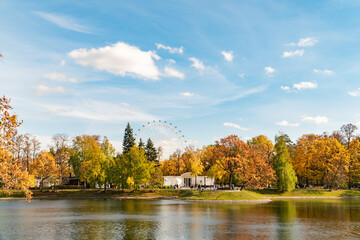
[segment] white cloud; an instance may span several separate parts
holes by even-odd
[[[288,121],[284,120],[279,122],[278,122],[275,124],[282,126],[295,127],[297,127],[301,124],[297,123],[289,123]]]
[[[229,62],[233,61],[234,56],[233,55],[233,51],[222,51],[221,53],[224,57],[225,60]]]
[[[335,73],[331,70],[325,69],[322,70],[318,69],[314,69],[313,71],[318,74],[329,75],[331,75]]]
[[[184,73],[181,72],[175,69],[169,67],[165,67],[164,69],[164,73],[163,76],[184,79],[185,76]]]
[[[33,88],[36,90],[36,94],[39,96],[46,94],[55,93],[61,93],[65,92],[65,89],[64,88],[60,86],[56,87],[49,87],[44,85],[40,85]]]
[[[231,127],[246,131],[250,129],[246,128],[244,128],[237,124],[228,122],[226,122],[222,124],[227,127]]]
[[[360,122],[359,120],[356,124],[356,125],[360,126]]]
[[[203,63],[203,62],[196,58],[192,57],[193,58],[189,58],[189,59],[192,63],[191,67],[193,67],[197,69],[204,70],[205,68],[204,64]]]
[[[70,30],[83,33],[92,33],[91,29],[88,27],[84,25],[78,23],[76,19],[75,21],[73,18],[66,16],[49,13],[43,12],[35,12],[37,15],[46,20],[53,23],[59,27],[69,30]]]
[[[245,74],[244,73],[240,73],[237,75],[241,78],[244,78],[245,76]]]
[[[272,76],[272,74],[277,70],[269,66],[264,68],[266,75],[271,76]]]
[[[167,59],[167,61],[171,64],[175,64],[177,62],[175,60],[171,59]]]
[[[360,88],[357,89],[353,91],[349,91],[348,94],[355,97],[360,96]]]
[[[112,45],[98,48],[86,49],[78,49],[71,51],[68,55],[76,61],[80,65],[92,67],[99,70],[104,70],[116,75],[125,76],[129,75],[130,76],[139,77],[144,79],[159,80],[160,72],[155,64],[154,59],[158,60],[160,57],[151,51],[143,51],[136,47],[123,42],[119,42]]]
[[[290,91],[290,87],[288,86],[282,86],[280,87],[282,90],[289,91]]]
[[[307,37],[309,38],[303,38],[298,41],[298,43],[293,43],[293,42],[286,45],[291,46],[308,47],[315,45],[318,41],[318,40],[312,37]]]
[[[64,60],[63,59],[60,63],[60,66],[65,66],[66,65],[66,61]]]
[[[53,72],[55,73],[48,73],[44,74],[44,77],[50,80],[52,80],[64,82],[78,83],[78,80],[77,79],[68,77],[66,74],[59,73]]]
[[[303,116],[302,119],[302,121],[315,122],[313,123],[320,124],[324,124],[328,123],[328,118],[324,116],[317,116],[313,117],[309,116]]]
[[[297,56],[303,56],[304,52],[304,50],[297,50],[293,51],[284,51],[282,57],[285,58]]]
[[[180,96],[187,97],[193,97],[194,95],[194,93],[186,92],[182,92],[184,93],[180,93]]]
[[[164,49],[168,51],[170,53],[176,53],[183,54],[184,50],[184,48],[182,47],[178,48],[167,46],[166,46],[162,44],[157,43],[157,45],[156,43],[157,49]]]
[[[102,121],[149,121],[161,118],[146,113],[127,103],[121,103],[119,104],[101,101],[87,100],[82,101],[70,106],[64,106],[60,105],[56,106],[46,106],[48,112],[52,113],[56,115],[75,118],[91,120]]]
[[[293,88],[298,89],[296,90],[308,89],[312,89],[317,88],[317,84],[312,82],[302,82],[294,84],[293,83]]]

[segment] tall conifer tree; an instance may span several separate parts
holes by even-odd
[[[156,149],[151,139],[149,138],[146,145],[145,149],[147,160],[148,158],[148,161],[154,162],[158,162],[157,154],[158,156],[158,154]]]
[[[125,129],[125,131],[123,143],[123,153],[128,153],[130,150],[135,144],[135,139],[133,135],[133,131],[129,123],[128,123]]]

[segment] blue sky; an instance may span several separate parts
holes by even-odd
[[[16,112],[24,122],[20,130],[38,136],[46,144],[54,133],[66,133],[72,136],[83,134],[97,134],[109,137],[119,150],[126,122],[130,122],[136,129],[149,120],[165,120],[173,122],[181,129],[187,141],[199,146],[210,144],[215,140],[235,133],[245,139],[264,133],[272,140],[279,130],[288,133],[293,140],[305,133],[316,133],[331,132],[346,123],[360,123],[360,111],[358,107],[360,98],[360,14],[360,1],[145,1],[34,1],[2,0],[0,4],[0,51],[4,56],[0,62],[0,93],[11,98]]]

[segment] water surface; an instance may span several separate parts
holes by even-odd
[[[34,200],[30,204],[22,200],[0,200],[0,239],[121,239],[261,239],[360,239],[360,199],[341,200],[337,199],[322,200],[312,199],[305,200],[284,200],[265,203],[234,203],[194,202],[163,200]]]

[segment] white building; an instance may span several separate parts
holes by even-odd
[[[190,172],[186,172],[180,176],[164,176],[164,186],[173,186],[177,185],[179,187],[188,187],[197,185],[206,186],[210,186],[214,185],[214,178],[206,176],[200,176],[194,175]]]

